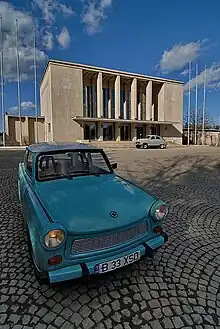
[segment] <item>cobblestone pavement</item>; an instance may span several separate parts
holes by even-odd
[[[88,283],[81,280],[66,283],[53,287],[39,284],[35,279],[27,250],[26,237],[23,229],[22,218],[17,196],[16,183],[17,165],[23,153],[10,151],[0,152],[0,263],[1,267],[0,278],[0,328],[24,329],[28,328],[45,329],[91,328],[100,329],[108,328],[123,329],[138,328],[142,329],[181,328],[209,329],[220,328],[220,222],[220,166],[220,150],[212,148],[193,148],[185,149],[167,150],[138,150],[116,151],[108,150],[111,158],[117,160],[120,174],[139,183],[147,190],[156,194],[169,203],[170,209],[166,224],[169,240],[155,255],[153,260],[143,259],[139,262],[116,272],[93,278]]]

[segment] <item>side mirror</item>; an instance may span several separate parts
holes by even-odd
[[[117,169],[117,163],[112,163],[111,165],[112,169]]]

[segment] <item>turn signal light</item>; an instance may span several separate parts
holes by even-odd
[[[59,255],[52,257],[49,259],[48,260],[48,264],[51,265],[56,265],[61,263],[62,261],[62,257]]]
[[[162,231],[162,227],[161,226],[157,226],[153,228],[153,232],[156,233],[160,233],[161,235]]]

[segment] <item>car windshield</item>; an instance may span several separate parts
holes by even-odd
[[[38,156],[37,165],[37,177],[40,181],[45,180],[60,178],[70,178],[74,176],[91,175],[99,175],[112,173],[112,170],[108,161],[106,157],[103,152],[99,151],[72,151],[56,153],[51,153],[46,155],[42,155]]]

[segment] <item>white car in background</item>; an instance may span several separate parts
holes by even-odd
[[[167,147],[167,143],[164,139],[163,137],[156,135],[148,135],[144,138],[141,138],[136,140],[135,143],[136,148],[142,148],[146,149],[152,147],[157,147],[163,149]]]

